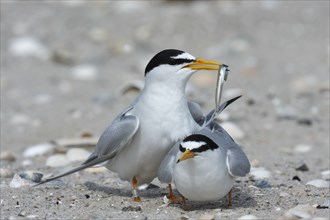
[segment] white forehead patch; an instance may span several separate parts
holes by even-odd
[[[181,144],[183,148],[191,150],[197,148],[201,147],[202,145],[206,145],[206,143],[204,142],[189,141],[187,141],[189,142],[182,142]]]
[[[178,59],[193,59],[191,60],[197,59],[188,53],[185,52],[176,56],[171,57],[171,58]]]

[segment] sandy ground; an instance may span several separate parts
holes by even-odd
[[[278,219],[288,215],[290,209],[300,207],[297,216],[329,218],[329,209],[315,208],[330,197],[329,188],[320,188],[305,185],[309,180],[322,179],[321,171],[329,171],[329,1],[244,1],[240,2],[214,1],[136,1],[108,2],[92,1],[88,2],[60,1],[56,2],[38,1],[1,1],[1,152],[11,152],[17,160],[11,162],[1,160],[1,168],[10,170],[16,173],[33,170],[47,174],[62,172],[66,167],[45,167],[46,159],[53,154],[24,159],[22,152],[30,146],[56,139],[78,137],[87,132],[97,137],[116,115],[136,97],[135,91],[119,96],[117,91],[124,84],[133,80],[143,80],[144,66],[154,54],[165,48],[175,48],[184,50],[196,56],[223,62],[229,65],[231,70],[229,79],[225,86],[225,99],[241,93],[242,98],[226,110],[227,121],[241,128],[243,134],[236,139],[242,146],[255,167],[263,167],[272,175],[264,180],[270,187],[254,187],[258,182],[252,175],[239,179],[235,186],[233,208],[228,208],[226,198],[210,203],[188,202],[189,211],[183,211],[179,204],[163,205],[163,197],[166,193],[166,186],[154,181],[155,187],[141,191],[142,203],[134,203],[131,198],[131,189],[128,183],[120,181],[114,173],[108,172],[91,173],[83,171],[64,178],[60,181],[35,188],[9,188],[10,178],[1,177],[1,219],[31,218],[54,219],[122,219],[132,218],[145,219],[224,218],[234,219],[251,214],[260,219]],[[215,74],[201,73],[193,77],[190,82],[190,97],[201,103],[205,112],[213,107]],[[295,170],[300,163],[305,163],[309,169],[305,172]]]

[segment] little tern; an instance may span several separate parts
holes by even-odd
[[[194,120],[190,112],[187,99],[185,95],[185,89],[188,81],[193,74],[199,70],[218,70],[222,64],[218,62],[197,58],[184,51],[173,49],[168,49],[160,52],[153,57],[147,65],[145,69],[145,86],[134,102],[121,112],[105,130],[100,137],[94,151],[84,163],[78,167],[57,176],[43,180],[39,185],[70,174],[86,168],[101,164],[111,171],[116,172],[121,180],[128,181],[132,184],[134,201],[140,202],[140,198],[137,194],[137,187],[145,184],[149,184],[157,175],[158,168],[162,160],[174,144],[185,136],[197,130],[199,126]]]

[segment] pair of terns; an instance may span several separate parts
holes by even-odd
[[[134,201],[141,201],[136,192],[139,186],[150,183],[156,176],[163,182],[170,184],[174,182],[179,192],[185,197],[192,200],[202,201],[215,200],[223,197],[230,191],[234,183],[234,176],[245,176],[250,170],[249,161],[241,149],[223,129],[212,122],[206,126],[198,124],[204,117],[198,105],[187,101],[185,94],[185,89],[188,81],[193,74],[199,70],[218,70],[222,64],[218,62],[196,58],[188,53],[180,50],[168,49],[160,52],[153,57],[145,68],[145,86],[134,102],[121,112],[105,130],[100,137],[94,151],[82,165],[65,173],[43,180],[39,185],[67,175],[89,167],[102,164],[108,169],[117,173],[120,179],[131,182],[133,189]],[[221,106],[219,112],[232,102],[228,101]]]

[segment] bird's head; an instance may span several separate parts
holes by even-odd
[[[219,147],[213,140],[208,137],[204,135],[198,134],[193,134],[188,136],[181,142],[181,143],[179,147],[181,154],[177,162],[178,163],[185,160],[193,158],[210,150],[214,150],[218,148]]]
[[[177,79],[181,79],[183,81],[188,81],[188,80],[192,74],[199,70],[219,70],[221,63],[209,60],[202,59],[200,58],[196,58],[188,53],[180,50],[172,49],[167,49],[162,51],[157,54],[150,60],[145,69],[145,77],[155,79],[159,81],[166,81],[170,80],[181,81]]]

